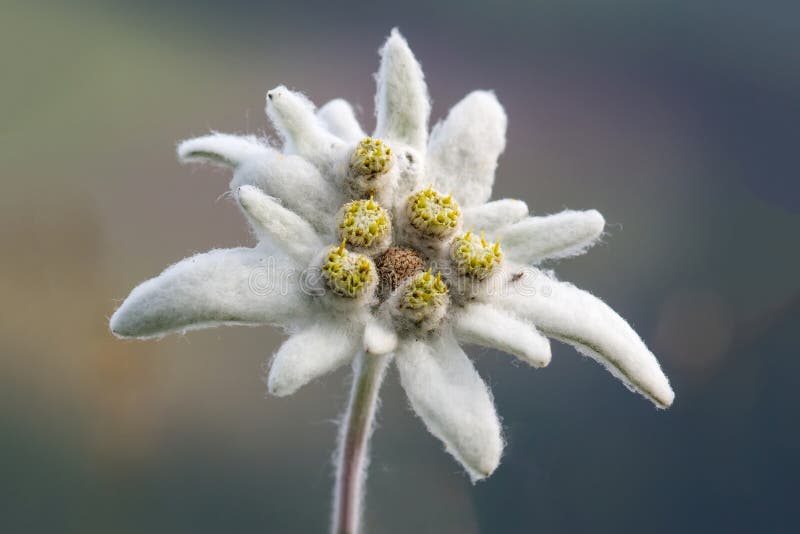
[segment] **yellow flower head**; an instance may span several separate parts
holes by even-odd
[[[427,314],[426,311],[432,308],[438,308],[447,303],[448,293],[448,288],[441,277],[441,273],[437,273],[434,277],[430,269],[414,276],[404,288],[400,304],[401,308],[420,314],[420,319],[424,319]]]
[[[338,231],[339,237],[345,240],[350,246],[367,249],[385,240],[390,236],[391,224],[387,211],[371,198],[367,200],[356,200],[345,204],[339,213]]]
[[[382,140],[366,137],[358,143],[350,159],[350,171],[353,176],[362,176],[370,180],[388,172],[391,168],[393,163],[393,154],[391,148],[386,145]]]
[[[444,196],[430,187],[413,195],[408,199],[407,212],[411,225],[422,234],[428,237],[445,238],[457,230],[460,221],[461,213],[458,203],[453,199],[452,195]]]
[[[344,240],[339,247],[331,247],[321,266],[322,275],[328,288],[336,294],[343,297],[354,298],[361,297],[375,286],[377,278],[374,264],[366,255],[348,252],[345,248]]]
[[[478,236],[468,232],[453,239],[451,246],[451,256],[456,271],[459,275],[471,277],[478,280],[483,280],[489,277],[502,261],[502,252],[498,242],[490,243],[485,240],[483,233]]]

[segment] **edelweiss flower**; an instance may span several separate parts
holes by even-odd
[[[551,356],[548,338],[562,341],[602,363],[617,378],[661,407],[668,407],[675,396],[655,357],[626,322],[599,299],[532,266],[540,262],[580,254],[601,237],[605,219],[596,211],[566,211],[546,217],[530,216],[525,202],[509,199],[489,201],[497,159],[505,149],[506,114],[491,91],[468,93],[428,135],[430,103],[422,70],[402,36],[395,29],[381,51],[376,100],[377,127],[371,138],[364,134],[347,102],[335,99],[318,110],[304,96],[280,86],[267,93],[266,112],[284,142],[279,150],[258,139],[216,133],[180,143],[177,151],[182,162],[210,162],[233,169],[232,190],[260,241],[256,247],[216,250],[185,259],[134,289],[111,319],[111,329],[117,336],[143,338],[226,324],[271,324],[286,328],[290,335],[274,357],[268,379],[269,392],[282,396],[355,359],[356,376],[368,369],[375,381],[355,384],[356,393],[374,397],[387,361],[394,360],[412,408],[474,480],[489,476],[498,466],[504,444],[491,393],[460,345],[466,342],[499,349],[539,368],[548,364]],[[361,468],[340,464],[340,470]]]

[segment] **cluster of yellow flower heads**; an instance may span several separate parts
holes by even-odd
[[[368,137],[359,142],[350,157],[349,178],[369,181],[369,186],[352,192],[356,199],[345,204],[338,213],[337,231],[342,243],[329,249],[322,263],[322,273],[328,288],[341,297],[358,298],[374,290],[378,276],[375,264],[381,267],[380,277],[391,281],[391,289],[398,289],[396,305],[404,316],[418,324],[443,317],[449,300],[449,287],[440,272],[424,271],[425,257],[417,250],[392,245],[392,221],[389,213],[373,196],[373,192],[384,186],[377,178],[388,173],[393,164],[392,150],[381,140]],[[502,254],[498,243],[488,243],[483,235],[477,236],[470,232],[457,235],[461,225],[462,212],[458,202],[450,195],[445,196],[431,186],[408,197],[404,214],[413,233],[425,243],[434,243],[430,250],[449,251],[449,260],[455,275],[482,281],[492,275],[501,263]],[[417,266],[409,270],[409,265]]]

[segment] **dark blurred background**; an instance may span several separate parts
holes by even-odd
[[[474,487],[410,412],[393,372],[385,387],[370,476],[366,522],[369,533],[734,532],[795,532],[800,467],[798,400],[800,305],[800,165],[800,10],[796,2],[539,2],[409,1],[394,4],[305,1],[278,6],[248,0],[59,2],[3,0],[0,18],[0,248],[0,532],[119,533],[326,532],[337,417],[346,398],[346,369],[285,399],[267,398],[261,369],[283,336],[271,329],[221,328],[152,342],[118,342],[107,332],[107,318],[134,285],[192,252],[253,242],[236,208],[226,196],[227,174],[178,166],[173,153],[177,140],[214,130],[272,134],[262,112],[265,91],[281,83],[304,91],[319,104],[341,95],[356,104],[363,124],[371,129],[377,49],[393,26],[399,26],[424,66],[434,104],[434,122],[472,88],[495,89],[509,116],[509,145],[499,167],[495,197],[524,198],[536,213],[597,207],[608,220],[609,237],[589,254],[557,265],[559,276],[600,295],[632,323],[660,358],[678,394],[674,408],[662,413],[629,392],[598,366],[559,344],[550,367],[536,371],[490,351],[473,350],[481,374],[491,383],[510,446],[496,475]]]

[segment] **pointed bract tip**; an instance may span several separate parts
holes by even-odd
[[[271,373],[267,381],[267,389],[269,394],[276,397],[285,397],[290,395],[294,393],[297,388],[290,387],[286,384],[280,383],[280,381],[274,379],[274,374]]]
[[[474,468],[469,468],[467,472],[473,485],[491,476],[499,466],[500,460],[499,456],[496,458],[487,458]]]
[[[602,232],[605,225],[605,220],[603,216],[599,211],[593,209],[587,211],[586,214],[590,216],[590,221],[592,226],[598,233]]]
[[[272,101],[281,96],[289,90],[283,85],[279,85],[272,89],[267,92],[266,95],[267,104],[269,105],[270,101]]]
[[[119,310],[117,310],[112,316],[109,322],[109,329],[113,335],[119,338],[124,338],[128,337],[128,336],[121,322],[119,315]]]
[[[405,43],[406,41],[404,37],[400,31],[398,27],[393,27],[390,31],[389,36],[387,39],[387,44],[391,42],[396,40]]]
[[[675,394],[671,387],[666,391],[660,393],[658,397],[653,397],[652,401],[653,400],[657,407],[657,408],[666,410],[671,407],[674,401]]]
[[[392,55],[399,54],[403,55],[406,54],[414,56],[406,39],[402,34],[397,27],[396,27],[391,30],[389,35],[380,51],[381,56],[388,54]]]
[[[109,321],[109,329],[114,336],[121,339],[133,339],[139,337],[135,321],[132,320],[125,305],[127,303],[123,302],[122,306],[116,310]]]

